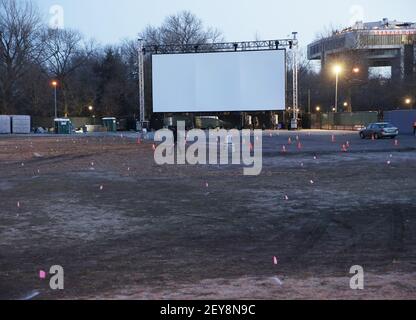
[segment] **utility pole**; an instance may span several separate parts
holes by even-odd
[[[139,86],[139,98],[140,120],[139,118],[141,129],[142,129],[145,122],[145,96],[144,75],[144,50],[143,39],[138,39],[138,72],[139,78],[138,76]]]

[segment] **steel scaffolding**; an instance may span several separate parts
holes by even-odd
[[[146,54],[169,54],[192,53],[226,52],[253,51],[276,50],[291,50],[293,59],[292,63],[293,77],[293,119],[297,121],[299,111],[298,100],[298,44],[297,33],[294,31],[292,39],[267,40],[261,41],[236,42],[220,43],[194,44],[179,45],[175,44],[169,45],[145,45],[143,39],[138,39],[138,57],[139,79],[139,94],[140,116],[140,121],[141,125],[146,122],[145,105],[144,60]]]

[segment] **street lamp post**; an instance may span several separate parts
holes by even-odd
[[[339,79],[339,75],[342,70],[341,66],[337,65],[334,67],[334,71],[336,76],[336,80],[335,97],[335,112],[338,112],[338,91]]]
[[[55,81],[51,81],[53,82],[51,83],[54,88],[54,108],[55,120],[58,117],[57,112],[57,90],[58,82],[54,80]]]

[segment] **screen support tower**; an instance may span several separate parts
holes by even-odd
[[[292,129],[297,128],[297,121],[299,112],[298,99],[298,45],[297,32],[293,32],[293,38],[289,39],[268,40],[260,41],[237,42],[221,43],[189,44],[157,45],[145,45],[143,39],[138,39],[138,54],[139,88],[140,120],[141,127],[146,122],[145,105],[145,90],[144,63],[146,54],[163,54],[186,53],[228,52],[251,51],[288,49],[292,51],[293,88],[293,110]]]
[[[139,91],[139,102],[140,114],[139,119],[140,123],[140,127],[143,128],[146,120],[145,109],[145,102],[144,71],[144,56],[145,52],[144,49],[143,40],[142,39],[138,39],[138,69]]]
[[[299,105],[298,102],[298,52],[297,54],[298,48],[297,32],[293,32],[293,40],[292,53],[293,57],[292,58],[293,60],[292,64],[293,78],[293,117],[291,125],[291,129],[293,130],[297,130],[298,128]]]

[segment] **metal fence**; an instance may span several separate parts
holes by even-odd
[[[310,123],[311,129],[336,130],[358,130],[366,126],[371,123],[379,121],[379,112],[357,112],[355,113],[319,113],[310,115]]]

